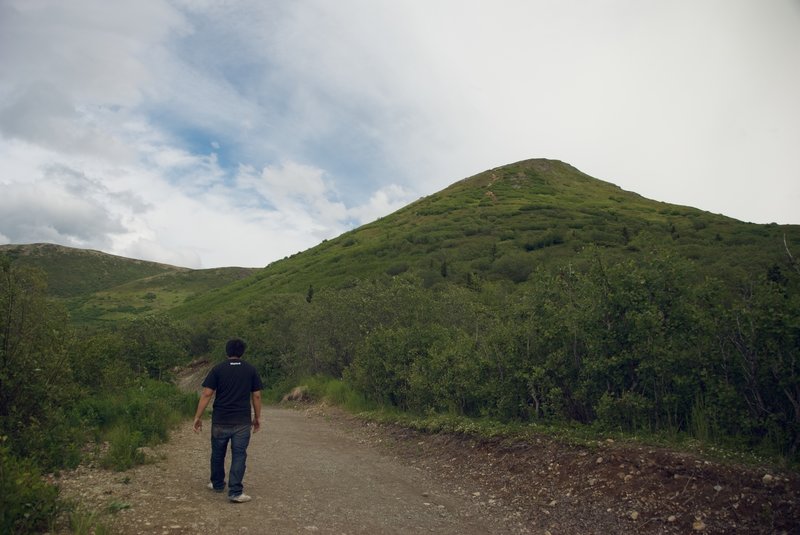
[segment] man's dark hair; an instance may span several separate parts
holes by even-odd
[[[246,345],[244,341],[240,339],[230,339],[226,344],[226,353],[228,357],[240,357],[245,353]]]

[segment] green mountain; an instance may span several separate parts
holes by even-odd
[[[91,250],[78,249],[52,244],[39,243],[26,245],[0,245],[0,252],[19,264],[39,268],[48,273],[48,288],[53,295],[60,297],[77,297],[108,289],[134,280],[165,273],[188,270],[169,265],[131,259]]]
[[[256,270],[237,267],[195,270],[158,263],[126,258],[96,251],[79,249],[50,244],[31,244],[27,245],[0,245],[0,254],[18,265],[39,268],[47,274],[49,293],[64,301],[74,320],[78,323],[123,319],[142,314],[165,311],[182,304],[185,300],[251,275]]]
[[[525,287],[534,269],[579,268],[590,259],[586,248],[600,248],[609,259],[635,258],[655,249],[671,251],[698,264],[701,274],[734,281],[753,273],[761,273],[787,257],[787,249],[800,249],[800,226],[746,223],[699,209],[654,201],[587,175],[563,162],[536,158],[496,168],[462,180],[378,220],[261,269],[229,268],[194,270],[48,244],[0,246],[0,251],[20,264],[36,266],[48,273],[50,292],[65,300],[76,322],[107,321],[158,311],[185,318],[225,312],[273,295],[352,286],[354,281],[399,276],[416,277],[425,288],[448,284],[473,285],[489,282]]]
[[[654,201],[587,175],[560,161],[535,159],[495,168],[458,182],[437,193],[421,199],[389,215],[291,257],[273,263],[253,276],[187,302],[174,312],[182,316],[242,305],[260,296],[281,293],[305,293],[310,289],[349,287],[355,280],[406,274],[418,277],[425,287],[451,283],[472,285],[477,281],[502,281],[524,286],[534,268],[577,267],[587,259],[580,254],[588,247],[598,247],[613,258],[632,258],[655,249],[670,250],[697,263],[704,273],[725,279],[763,271],[786,256],[784,241],[800,249],[800,225],[752,224],[693,208]]]

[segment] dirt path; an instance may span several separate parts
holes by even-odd
[[[456,493],[421,469],[389,456],[386,451],[360,436],[357,429],[333,421],[318,412],[264,407],[264,428],[251,439],[244,491],[254,499],[246,504],[230,504],[224,495],[208,490],[209,423],[200,435],[193,433],[188,423],[173,433],[170,443],[158,448],[155,453],[164,459],[120,474],[83,467],[60,481],[64,495],[76,497],[97,510],[116,510],[110,517],[115,531],[124,534],[287,533],[354,534],[427,533],[454,534],[519,533],[527,530],[512,518],[480,512],[475,506],[481,495],[479,490],[464,489]]]
[[[706,533],[778,534],[800,533],[800,477],[797,472],[710,462],[693,454],[604,440],[588,445],[569,445],[541,435],[526,441],[481,438],[454,434],[425,434],[398,426],[374,424],[328,407],[309,405],[299,409],[263,407],[264,428],[251,441],[244,489],[254,500],[244,504],[229,504],[225,495],[208,491],[209,425],[197,436],[188,422],[172,434],[171,441],[152,452],[160,461],[118,474],[86,465],[57,479],[65,497],[78,499],[89,510],[113,512],[106,517],[116,534],[208,534],[212,533],[281,534],[311,533],[330,534],[580,534],[641,533],[673,534]]]

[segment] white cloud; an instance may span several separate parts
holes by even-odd
[[[182,16],[166,2],[159,0],[144,0],[135,4],[110,4],[101,0],[79,0],[67,3],[55,1],[7,1],[0,4],[0,131],[8,138],[18,138],[66,152],[119,157],[121,148],[115,131],[119,118],[117,110],[140,103],[146,88],[154,83],[150,62],[157,56],[153,48],[171,33],[187,30]]]
[[[293,162],[284,162],[279,165],[264,167],[257,176],[251,168],[241,168],[237,181],[239,188],[246,190],[250,189],[257,193],[261,202],[282,213],[291,214],[287,219],[303,225],[310,232],[321,239],[330,237],[333,232],[339,233],[345,229],[343,224],[348,212],[343,203],[332,199],[335,193],[330,184],[324,180],[324,173],[321,169]]]
[[[162,202],[157,203],[144,219],[137,221],[138,228],[135,236],[145,236],[145,241],[129,243],[123,250],[129,251],[140,250],[143,245],[155,242],[186,258],[192,250],[202,259],[202,263],[182,264],[192,267],[205,267],[227,265],[263,266],[271,260],[292,254],[312,246],[319,242],[311,234],[318,229],[318,223],[304,211],[293,206],[288,208],[269,209],[246,203],[247,199],[237,192],[223,188],[216,188],[191,197],[177,191]],[[151,251],[158,252],[153,245],[149,245]]]
[[[151,159],[156,166],[166,169],[182,169],[194,167],[209,161],[205,157],[197,155],[176,147],[154,147],[150,155]]]
[[[144,87],[153,82],[149,63],[153,51],[150,47],[158,44],[171,33],[188,31],[182,15],[163,0],[142,0],[132,4],[112,4],[103,0],[76,0],[66,3],[55,0],[5,0],[0,7],[0,78],[20,86],[39,80],[57,80],[59,88],[74,100],[103,104],[131,105],[139,101]]]
[[[256,189],[260,191],[266,197],[274,195],[280,199],[297,198],[313,201],[326,197],[329,188],[322,179],[323,171],[317,168],[292,162],[287,162],[277,166],[269,166],[264,168],[261,173],[261,181],[255,184]]]
[[[128,257],[168,264],[177,266],[194,267],[200,267],[202,264],[202,260],[198,252],[189,248],[172,248],[159,241],[140,237],[120,250],[121,255]]]
[[[360,224],[365,224],[398,210],[409,203],[412,199],[412,194],[400,186],[395,184],[376,190],[365,204],[351,208],[347,212]]]
[[[123,230],[121,225],[103,206],[94,199],[79,196],[67,189],[55,187],[51,184],[40,184],[17,184],[0,186],[0,227],[8,237],[19,243],[42,241],[60,243],[67,242],[75,246],[85,246],[89,244],[96,244],[106,248],[109,244],[108,234]]]

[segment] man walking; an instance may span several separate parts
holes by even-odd
[[[261,398],[262,382],[256,368],[241,359],[247,346],[241,339],[230,339],[226,345],[227,360],[215,366],[209,373],[202,384],[203,388],[198,404],[194,421],[194,431],[199,432],[202,428],[202,416],[212,397],[216,397],[213,404],[211,437],[210,482],[207,487],[217,492],[223,492],[225,485],[225,468],[224,464],[228,443],[231,445],[231,462],[228,483],[228,497],[231,502],[240,503],[250,501],[251,497],[243,493],[243,480],[246,467],[247,448],[250,440],[252,426],[253,432],[258,432],[260,428]],[[251,421],[251,404],[253,409],[253,415]]]

